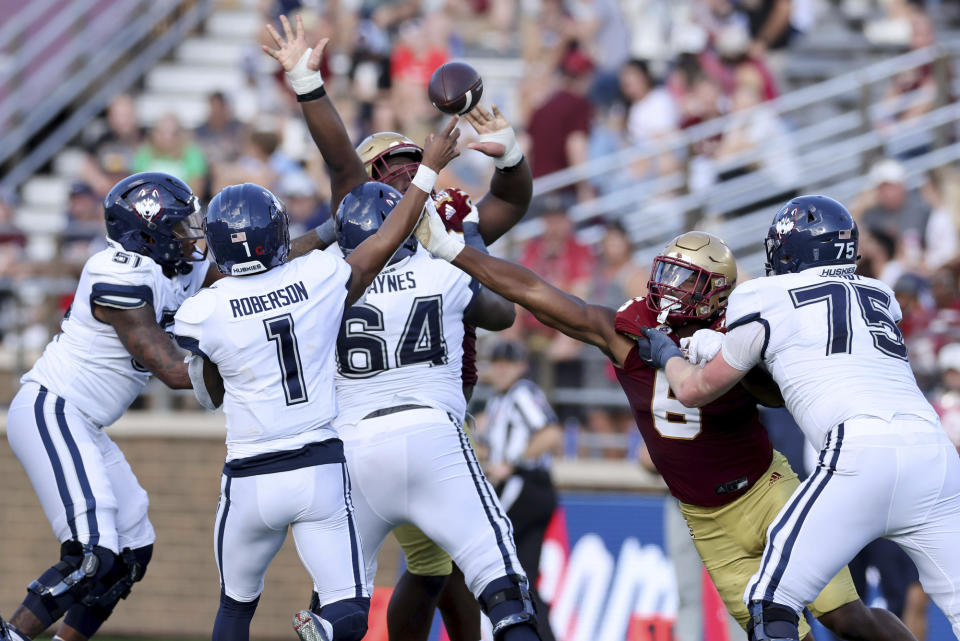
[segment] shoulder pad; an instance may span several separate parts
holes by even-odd
[[[114,277],[124,280],[133,279],[139,282],[144,282],[153,278],[156,264],[150,259],[142,255],[111,247],[96,253],[88,259],[85,268],[88,273],[96,277],[104,276],[108,278]]]
[[[657,327],[656,317],[647,305],[645,297],[637,297],[626,302],[618,309],[615,320],[615,329],[619,332],[635,337],[641,336],[641,327]]]
[[[210,289],[205,289],[200,291],[182,303],[176,314],[175,319],[182,322],[192,324],[198,324],[204,321],[211,316],[217,307],[218,297],[217,293]]]

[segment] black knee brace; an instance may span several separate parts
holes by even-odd
[[[329,622],[333,629],[333,637],[338,641],[360,641],[367,632],[370,603],[370,599],[366,597],[361,597],[333,602],[322,607],[317,613],[320,617]]]
[[[48,626],[63,615],[69,608],[89,594],[103,578],[109,576],[118,561],[118,557],[111,550],[98,546],[84,546],[77,541],[73,540],[61,544],[61,559],[27,587],[28,594],[23,603],[41,622]]]
[[[480,595],[479,600],[481,607],[490,620],[493,626],[493,633],[495,641],[500,641],[505,631],[509,628],[520,625],[526,625],[537,629],[537,618],[535,608],[528,587],[527,578],[517,575],[508,575],[495,580],[489,583]]]
[[[748,606],[750,617],[748,624],[748,634],[750,641],[799,641],[799,634],[798,627],[799,617],[791,608],[768,601],[752,601]]]
[[[134,583],[141,580],[152,557],[153,545],[135,549],[126,548],[122,550],[111,572],[96,583],[80,601],[78,605],[68,611],[65,622],[86,637],[91,637],[111,614],[118,602],[128,596]]]

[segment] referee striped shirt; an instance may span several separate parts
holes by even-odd
[[[542,390],[530,380],[521,379],[504,394],[493,397],[488,401],[486,413],[487,421],[483,436],[489,448],[491,463],[505,463],[527,468],[548,467],[551,456],[545,455],[535,460],[524,460],[524,453],[534,433],[552,423],[557,423],[558,419],[548,402]]]

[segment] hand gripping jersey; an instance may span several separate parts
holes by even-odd
[[[226,417],[228,461],[264,453],[292,449],[337,436],[328,425],[337,412],[334,384],[336,338],[345,305],[351,269],[343,259],[327,252],[316,251],[259,274],[221,279],[182,305],[175,319],[175,334],[180,345],[216,363],[226,384],[223,407]]]
[[[336,426],[355,424],[372,411],[407,403],[424,405],[443,410],[458,418],[463,417],[466,409],[461,380],[464,331],[463,316],[473,299],[478,287],[468,275],[448,263],[421,250],[386,268],[377,276],[360,301],[346,311],[337,344],[337,395],[340,412],[336,420]]]
[[[897,324],[903,315],[891,289],[882,282],[856,275],[854,266],[815,267],[798,273],[760,278],[743,283],[734,290],[728,302],[728,334],[724,339],[723,354],[729,365],[745,371],[762,359],[780,388],[787,407],[814,447],[822,447],[826,433],[845,420],[855,416],[872,416],[889,420],[896,414],[910,414],[936,421],[936,413],[918,388],[907,359],[907,349]],[[757,340],[742,340],[752,332]],[[733,331],[743,326],[746,331]]]
[[[703,408],[688,408],[673,396],[664,373],[648,367],[640,360],[635,346],[629,353],[623,368],[615,368],[618,379],[627,397],[636,422],[653,461],[673,495],[684,503],[705,507],[724,505],[744,494],[767,470],[772,458],[772,446],[765,429],[759,421],[755,399],[739,385]],[[620,309],[616,317],[616,330],[633,335],[639,335],[642,326],[657,327],[656,314],[650,310],[644,298],[636,298]]]
[[[121,309],[135,309],[149,303],[154,308],[157,322],[166,329],[172,325],[174,314],[183,302],[199,290],[206,276],[207,263],[197,263],[189,274],[167,278],[158,264],[148,257],[126,251],[111,240],[108,247],[89,258],[83,269],[73,302],[61,325],[61,331],[48,345],[34,367],[22,377],[21,382],[36,382],[69,401],[98,425],[107,426],[116,421],[139,394],[152,373],[130,356],[111,325],[96,319],[91,311],[94,304]]]

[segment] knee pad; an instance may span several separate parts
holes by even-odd
[[[367,632],[370,603],[370,599],[366,597],[361,597],[333,602],[319,609],[318,615],[332,625],[334,636],[337,641],[360,641]]]
[[[126,548],[118,555],[111,571],[96,582],[80,601],[81,607],[71,608],[67,615],[65,622],[88,638],[92,636],[112,613],[119,600],[124,599],[128,596],[134,584],[142,579],[146,572],[146,568],[152,557],[153,545],[135,549]]]
[[[799,633],[798,629],[799,617],[792,609],[769,601],[752,601],[748,606],[750,618],[747,631],[750,641],[799,641]]]
[[[508,628],[523,625],[537,629],[537,618],[533,600],[530,594],[526,577],[518,575],[508,575],[490,582],[484,589],[479,598],[480,605],[490,620],[493,626],[493,633],[495,641],[499,641]]]
[[[61,559],[29,585],[24,605],[42,622],[49,625],[76,603],[84,598],[94,590],[100,581],[111,574],[118,563],[118,556],[108,549],[98,546],[85,546],[74,539],[61,544]]]

